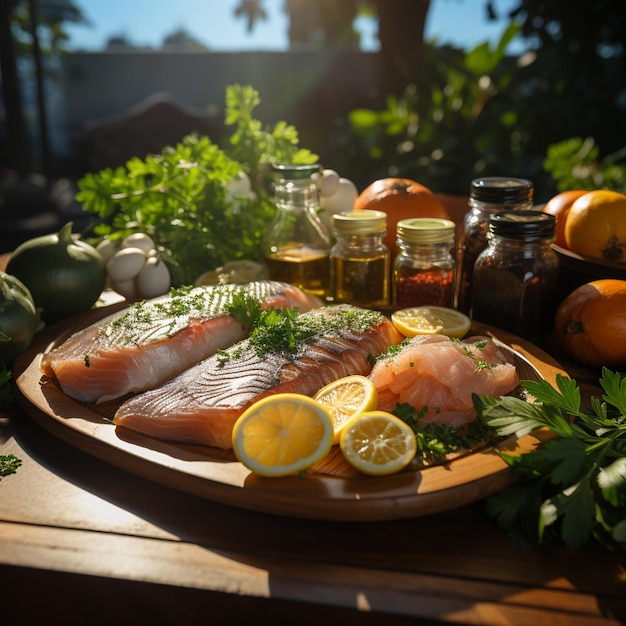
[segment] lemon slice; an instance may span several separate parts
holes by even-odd
[[[348,421],[363,412],[374,410],[377,406],[378,396],[376,388],[369,378],[355,374],[337,380],[325,386],[314,395],[314,399],[321,403],[329,412],[334,428],[334,445],[339,443],[341,432]]]
[[[215,269],[205,272],[196,279],[194,286],[212,285],[232,283],[242,283],[266,279],[269,277],[267,269],[263,264],[254,261],[246,260],[239,260],[235,261],[229,261],[222,266]]]
[[[346,459],[351,465],[364,474],[379,476],[392,474],[398,472],[408,466],[415,456],[417,449],[416,438],[411,428],[404,422],[395,416],[387,412],[378,410],[363,413],[355,417],[344,427],[340,439],[340,447]]]
[[[284,393],[269,396],[253,404],[239,417],[234,426],[232,438],[234,452],[238,460],[250,470],[262,476],[273,477],[292,475],[304,471],[323,459],[328,453],[332,445],[334,433],[331,419],[327,411],[321,404],[309,397],[300,394]]]
[[[470,318],[463,313],[451,308],[436,306],[422,306],[402,309],[392,313],[391,320],[395,327],[406,337],[412,337],[419,334],[441,334],[462,339],[467,333],[471,324]]]

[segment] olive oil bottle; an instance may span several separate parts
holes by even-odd
[[[319,165],[289,165],[280,164],[272,166],[276,176],[275,187],[275,199],[277,212],[262,241],[262,253],[270,275],[273,280],[288,282],[323,298],[329,294],[329,262],[330,240],[328,233],[319,217],[319,204],[318,189],[311,175],[320,171]]]

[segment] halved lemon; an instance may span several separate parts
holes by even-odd
[[[212,285],[232,283],[242,283],[266,279],[269,277],[267,269],[263,264],[254,261],[246,260],[227,261],[223,266],[205,272],[195,280],[194,286]]]
[[[469,330],[471,323],[470,318],[463,313],[454,309],[440,306],[421,306],[401,309],[391,314],[391,320],[395,327],[406,337],[412,337],[419,334],[443,334],[450,337],[463,338]]]
[[[379,476],[397,473],[409,465],[415,456],[417,449],[415,434],[409,426],[397,417],[388,412],[376,410],[362,413],[351,420],[343,429],[340,439],[340,446],[345,458],[351,465],[364,474]]]
[[[234,453],[239,461],[253,472],[262,476],[273,477],[292,475],[304,471],[323,459],[329,452],[332,445],[334,434],[333,425],[327,410],[316,400],[300,394],[284,393],[269,396],[253,404],[239,417],[233,428],[232,440]]]
[[[378,396],[376,388],[368,377],[358,375],[351,375],[339,379],[325,386],[314,395],[314,399],[321,403],[329,412],[334,428],[334,445],[339,443],[341,432],[348,421],[362,412],[374,410],[377,406]]]

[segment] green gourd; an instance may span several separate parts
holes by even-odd
[[[89,309],[95,304],[106,284],[106,269],[101,256],[93,246],[72,236],[72,222],[69,222],[57,233],[36,237],[19,245],[12,254],[6,268],[7,273],[17,277],[29,290],[36,306],[41,312],[42,318],[47,324]]]

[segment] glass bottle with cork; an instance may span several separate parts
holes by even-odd
[[[454,285],[455,265],[454,248],[456,227],[454,221],[437,218],[411,218],[398,221],[396,230],[399,252],[394,261],[393,281],[394,287],[394,304],[399,307],[434,305],[452,308],[454,299]]]
[[[559,260],[551,245],[555,237],[555,217],[540,211],[522,211],[500,212],[490,217],[488,245],[475,262],[472,304],[470,314],[473,319],[507,330],[532,341],[543,338],[550,333],[558,303],[557,291],[559,268]]]
[[[274,196],[277,210],[274,218],[261,242],[261,250],[271,279],[290,283],[321,297],[327,297],[329,288],[329,265],[330,237],[319,216],[320,208],[318,190],[312,175],[320,171],[320,165],[298,165],[276,164],[272,166],[275,175]]]
[[[390,253],[383,241],[387,231],[387,217],[384,212],[369,210],[339,212],[333,215],[333,233],[336,240],[330,254],[331,293],[335,301],[348,303],[364,307],[378,307],[388,305],[390,300]]]
[[[489,228],[489,217],[495,213],[510,210],[530,210],[533,206],[534,185],[531,181],[521,178],[497,177],[485,177],[472,180],[470,185],[469,210],[464,217],[462,232],[459,238],[457,262],[456,308],[465,314],[469,313],[471,304],[473,285],[472,276],[475,262],[479,255],[487,246],[487,235]]]

